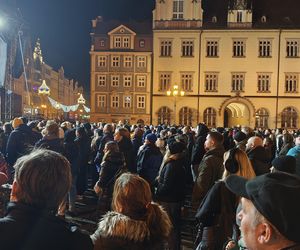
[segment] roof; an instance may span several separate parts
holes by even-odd
[[[127,27],[134,32],[139,35],[143,34],[147,35],[151,35],[152,33],[152,22],[150,21],[146,21],[138,22],[134,20],[126,21],[111,20],[107,21],[98,20],[96,28],[94,29],[94,33],[97,34],[108,34],[108,33],[121,25],[123,25]]]
[[[300,1],[298,0],[248,0],[247,4],[248,8],[253,7],[252,12],[253,10],[253,28],[259,28],[263,29],[268,28],[300,28],[300,17],[299,13],[300,5]],[[227,28],[227,21],[228,7],[233,5],[233,0],[203,0],[202,5],[204,13],[203,14],[203,28]],[[217,16],[217,22],[215,23],[212,22],[212,17]],[[261,21],[262,16],[266,16],[266,22]]]

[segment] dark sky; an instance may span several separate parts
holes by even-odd
[[[76,79],[81,84],[89,89],[89,80],[90,64],[89,59],[91,20],[100,15],[104,17],[104,20],[113,19],[124,20],[133,19],[138,20],[147,19],[151,19],[154,0],[41,0],[16,0],[16,4],[29,26],[33,41],[38,37],[40,38],[44,61],[55,69],[63,65],[66,77]]]

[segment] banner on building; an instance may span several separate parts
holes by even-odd
[[[0,87],[2,87],[4,86],[5,76],[6,69],[7,57],[7,44],[0,36]]]

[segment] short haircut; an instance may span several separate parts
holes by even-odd
[[[222,134],[218,132],[214,131],[213,132],[209,132],[208,134],[215,143],[216,145],[220,145],[223,144],[224,140],[224,138]]]
[[[14,167],[15,169],[15,180],[19,187],[15,195],[18,201],[40,208],[53,209],[57,209],[58,207],[65,197],[70,189],[72,176],[71,177],[70,165],[67,159],[59,153],[50,150],[42,149],[38,149],[18,159]]]

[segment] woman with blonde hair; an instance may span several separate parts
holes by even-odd
[[[113,210],[104,215],[100,221],[97,229],[91,237],[94,244],[94,249],[109,250],[109,249],[136,250],[140,249],[149,250],[164,249],[164,242],[167,238],[170,232],[171,227],[171,223],[167,214],[157,203],[152,202],[152,196],[149,184],[142,178],[134,174],[124,173],[115,181],[112,203],[112,208]]]
[[[224,153],[224,171],[222,179],[216,182],[212,188],[209,191],[197,211],[196,218],[201,226],[200,227],[202,235],[201,234],[198,240],[199,244],[196,250],[205,249],[222,249],[222,247],[228,239],[237,233],[236,229],[235,216],[236,209],[238,205],[239,197],[238,197],[227,189],[224,181],[227,176],[234,174],[245,178],[250,179],[255,177],[255,173],[250,161],[248,158],[246,153],[238,148],[234,148]]]

